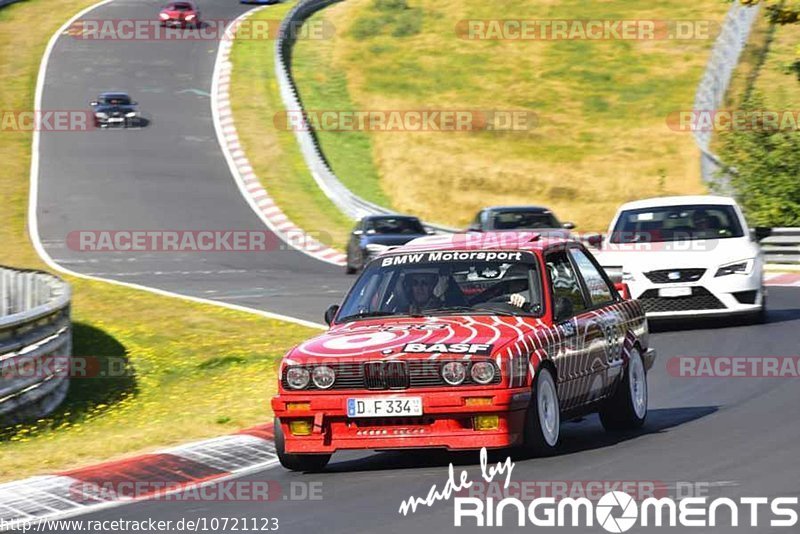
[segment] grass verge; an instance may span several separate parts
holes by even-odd
[[[539,117],[535,128],[513,131],[369,133],[369,146],[382,190],[396,209],[455,226],[464,226],[481,206],[496,204],[541,203],[553,207],[562,219],[577,221],[580,230],[602,230],[620,202],[652,195],[702,193],[705,189],[700,180],[698,152],[690,133],[672,131],[667,124],[669,114],[690,108],[715,35],[697,34],[695,39],[621,40],[467,40],[459,37],[455,28],[463,19],[640,20],[708,20],[720,24],[729,5],[717,0],[703,0],[689,4],[676,0],[648,4],[627,0],[588,3],[581,0],[563,0],[533,3],[517,0],[495,3],[449,0],[349,0],[326,9],[323,16],[336,28],[333,40],[300,42],[296,69],[303,99],[322,109],[335,109],[349,103],[357,110],[449,109],[525,110]],[[366,154],[362,134],[321,137],[332,166],[346,168],[351,154]],[[346,90],[340,77],[346,76]]]
[[[276,116],[285,112],[274,72],[274,41],[261,39],[240,39],[235,41],[231,55],[233,67],[230,88],[232,108],[239,139],[255,172],[264,187],[293,222],[328,245],[343,250],[347,240],[347,236],[354,223],[340,212],[319,188],[306,166],[293,132],[276,126]],[[265,8],[253,16],[254,20],[281,21],[291,7],[288,3]]]
[[[195,304],[103,283],[67,277],[73,288],[74,354],[98,363],[101,368],[124,362],[124,372],[118,365],[113,377],[75,379],[66,402],[54,415],[36,422],[0,430],[0,480],[15,479],[34,474],[53,472],[196,439],[219,435],[271,420],[269,399],[275,388],[275,364],[286,349],[315,332],[311,329],[207,305]],[[64,0],[53,10],[47,0],[31,0],[0,9],[0,110],[31,110],[38,68],[47,41],[68,16],[91,4],[93,0]],[[3,244],[2,264],[36,268],[45,267],[29,243],[26,227],[31,141],[30,132],[0,131],[0,161],[4,161],[0,181],[4,201],[0,213],[0,240]]]

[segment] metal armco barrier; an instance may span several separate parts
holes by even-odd
[[[322,151],[314,131],[309,127],[305,132],[295,128],[295,135],[307,166],[319,187],[340,210],[352,219],[359,219],[367,215],[394,214],[393,211],[370,202],[353,193],[343,184],[331,169]],[[285,109],[290,112],[304,111],[299,93],[291,73],[292,50],[296,40],[297,28],[314,13],[341,0],[300,0],[282,22],[275,49],[275,66],[277,79]],[[425,222],[425,226],[437,231],[454,232],[452,228],[432,224]]]
[[[65,398],[69,385],[69,359],[71,355],[70,288],[67,283],[55,276],[40,271],[23,271],[0,267],[0,425],[7,425],[44,416],[53,411]]]
[[[697,112],[715,112],[723,102],[734,71],[739,62],[740,56],[748,40],[754,22],[759,12],[759,6],[743,6],[739,0],[735,0],[727,14],[720,33],[712,49],[710,58],[696,93],[693,110]],[[695,131],[694,136],[701,153],[701,174],[705,184],[712,184],[725,165],[711,152],[710,147],[713,131]],[[723,184],[720,192],[729,193]]]
[[[765,259],[768,264],[800,264],[800,228],[773,228],[771,236],[761,241],[761,246],[764,253]]]

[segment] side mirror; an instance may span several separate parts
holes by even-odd
[[[753,229],[753,234],[756,241],[759,242],[771,236],[772,234],[772,228],[768,227],[757,227]]]
[[[600,234],[593,234],[586,236],[586,242],[589,246],[600,249],[602,245],[603,236]]]
[[[98,105],[98,101],[91,101],[90,104],[90,106],[96,106]]]
[[[554,313],[554,322],[559,323],[571,317],[574,313],[574,309],[572,301],[568,298],[563,296],[558,298],[555,304]]]
[[[352,231],[352,235],[356,236],[360,236],[363,235],[363,231],[359,229]]]
[[[339,310],[340,306],[336,304],[332,305],[325,311],[324,316],[325,323],[330,326]]]
[[[629,288],[627,284],[623,282],[617,282],[613,285],[617,291],[624,300],[630,300],[630,292]]]
[[[563,229],[567,229],[571,230],[575,228],[577,226],[572,222],[567,221],[562,224]]]

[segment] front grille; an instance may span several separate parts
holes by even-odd
[[[362,363],[345,363],[327,364],[336,374],[335,382],[331,389],[364,389],[375,390],[419,388],[448,386],[441,377],[441,367],[446,363],[453,360],[429,360],[384,360]],[[495,367],[495,377],[488,385],[500,384],[502,379],[500,371],[495,363],[491,362]],[[467,372],[467,377],[462,385],[477,385],[472,380],[469,371],[469,364],[476,362],[460,360],[468,365]],[[283,387],[291,391],[296,391],[288,387],[284,373],[282,380]],[[312,381],[305,390],[317,390]],[[315,365],[306,365],[310,372]]]
[[[705,288],[701,287],[692,287],[693,292],[691,296],[669,298],[663,297],[658,297],[658,289],[651,289],[644,292],[638,299],[642,306],[645,312],[671,312],[701,310],[725,309],[725,305]]]
[[[403,361],[379,361],[365,363],[363,367],[364,381],[365,388],[372,390],[393,389],[405,389],[409,387],[409,378],[407,364]]]
[[[695,268],[690,269],[671,269],[651,271],[643,274],[652,282],[657,284],[687,282],[694,282],[700,279],[705,273],[707,269]],[[672,274],[673,278],[670,278],[670,274]],[[675,273],[677,273],[677,278],[675,277]]]

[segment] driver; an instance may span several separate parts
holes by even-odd
[[[448,284],[448,276],[440,276],[435,272],[422,272],[409,273],[404,282],[406,293],[411,310],[427,310],[445,307],[445,297]],[[525,296],[519,293],[516,293],[509,296],[508,304],[518,308],[523,308],[527,302]]]
[[[405,283],[407,296],[410,306],[414,309],[435,309],[444,305],[444,291],[446,288],[446,277],[443,284],[440,280],[440,277],[434,272],[417,272],[409,274],[406,278]]]

